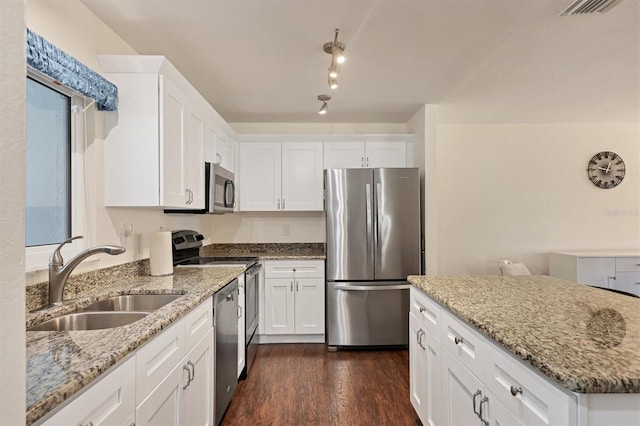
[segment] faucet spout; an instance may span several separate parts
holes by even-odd
[[[62,302],[64,289],[68,278],[73,270],[85,259],[95,254],[104,253],[112,255],[123,254],[126,250],[124,247],[112,245],[102,245],[89,248],[81,252],[70,260],[65,264],[60,252],[61,248],[66,244],[76,239],[83,238],[82,236],[75,236],[63,242],[55,249],[50,258],[49,265],[49,303],[50,305]]]

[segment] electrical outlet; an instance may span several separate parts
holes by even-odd
[[[283,224],[282,234],[283,236],[288,237],[290,236],[290,226],[289,224],[285,224],[284,226]]]

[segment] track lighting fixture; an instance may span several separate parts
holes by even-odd
[[[329,69],[329,79],[336,79],[338,75],[339,71],[339,65],[345,62],[345,56],[344,54],[345,44],[338,41],[339,29],[336,29],[335,32],[334,42],[328,42],[323,45],[323,50],[328,54],[332,55],[331,63]],[[332,89],[335,89],[333,88],[330,80],[329,84]]]
[[[321,115],[325,115],[327,113],[328,103],[327,103],[331,98],[331,96],[326,95],[322,94],[324,95],[318,95],[318,100],[322,102],[324,102],[323,103],[319,111],[320,116]]]

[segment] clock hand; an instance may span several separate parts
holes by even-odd
[[[611,164],[611,162],[609,162],[607,167],[605,171],[605,173],[609,173]]]
[[[596,169],[602,170],[606,172],[604,173],[608,173],[608,169],[600,167],[596,167]]]

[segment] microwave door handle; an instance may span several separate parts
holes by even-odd
[[[230,180],[228,181],[231,188],[231,201],[229,207],[231,208],[235,208],[235,185],[234,181]]]
[[[229,179],[225,180],[224,189],[223,200],[225,209],[226,208],[233,207],[234,202],[233,197],[234,199],[233,182]],[[230,189],[231,191],[231,202],[229,202],[229,201]]]

